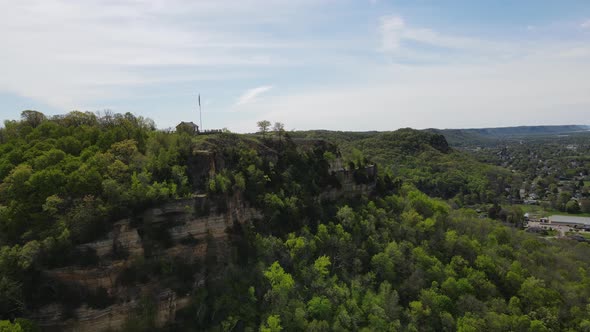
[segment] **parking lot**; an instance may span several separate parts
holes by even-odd
[[[568,226],[560,225],[553,225],[549,223],[543,223],[536,221],[529,221],[528,224],[528,228],[537,227],[548,230],[554,230],[558,232],[557,237],[565,237],[567,232],[573,232],[577,231],[573,228]]]

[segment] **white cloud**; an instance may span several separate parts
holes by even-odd
[[[401,40],[404,38],[403,33],[404,33],[405,25],[404,21],[401,17],[394,15],[390,16],[385,16],[381,18],[380,31],[382,36],[381,45],[381,51],[395,51],[399,49]]]
[[[291,65],[289,57],[279,55],[279,50],[302,47],[300,43],[291,43],[262,34],[254,28],[258,24],[271,22],[288,23],[277,20],[302,6],[312,5],[310,0],[292,2],[282,0],[267,2],[263,0],[236,1],[220,0],[214,2],[185,0],[153,1],[124,0],[113,2],[94,0],[71,1],[67,0],[30,0],[4,3],[0,12],[0,91],[43,101],[56,108],[67,110],[86,107],[106,98],[122,98],[128,96],[130,90],[122,90],[120,85],[131,84],[137,86],[147,82],[154,83],[166,76],[162,82],[170,82],[176,79],[170,74],[162,75],[162,70],[152,73],[145,69],[161,67],[191,66],[194,80],[207,79],[209,72],[200,73],[199,68],[216,68],[219,76],[227,76],[238,70],[266,67]],[[188,79],[186,74],[178,73],[180,81]]]
[[[236,105],[242,105],[246,104],[251,103],[257,100],[260,95],[272,89],[272,86],[262,86],[248,90],[239,97],[237,103],[236,101]]]
[[[590,29],[590,19],[580,24],[580,27],[586,29]]]

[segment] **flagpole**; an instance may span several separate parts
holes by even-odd
[[[199,93],[198,100],[199,109],[200,123],[200,129],[203,130],[202,123],[202,115],[201,104],[200,95]]]

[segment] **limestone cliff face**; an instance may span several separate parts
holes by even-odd
[[[94,309],[87,306],[83,305],[75,310],[74,315],[75,319],[71,318],[65,319],[61,308],[56,305],[47,306],[41,309],[34,318],[41,322],[44,331],[71,331],[75,332],[90,331],[107,331],[120,329],[127,319],[132,314],[139,304],[137,300],[131,300],[130,302],[118,303],[103,309]],[[155,311],[156,326],[162,326],[169,322],[174,320],[177,310],[184,308],[189,304],[190,297],[179,297],[172,291],[166,290],[157,295]]]
[[[117,260],[113,251],[121,250],[125,250],[131,258],[141,256],[143,256],[144,252],[141,239],[136,228],[130,227],[130,220],[122,220],[115,223],[112,231],[108,233],[104,239],[78,246],[78,249],[90,248],[95,251],[100,263],[99,266],[84,268],[72,266],[44,271],[49,276],[66,283],[75,283],[92,290],[103,288],[107,290],[110,294],[115,292],[114,289],[117,278],[120,273],[127,265],[127,260]]]
[[[336,175],[340,183],[341,187],[339,188],[333,188],[320,194],[319,200],[335,200],[341,198],[354,198],[371,193],[375,188],[375,178],[377,175],[377,168],[375,165],[371,165],[359,170],[354,171],[345,169],[341,160],[340,158],[331,164],[330,172]],[[361,175],[367,181],[358,181],[355,177],[355,171],[357,176]]]
[[[81,246],[91,248],[95,250],[98,257],[101,259],[107,258],[112,252],[114,247],[119,246],[129,252],[129,254],[133,256],[138,255],[143,255],[144,251],[143,250],[141,239],[136,229],[130,226],[129,220],[122,220],[115,223],[111,232],[107,235],[106,239],[86,244]]]
[[[74,266],[44,271],[47,276],[66,284],[94,291],[101,289],[105,290],[107,295],[115,299],[115,303],[103,309],[94,309],[83,305],[68,315],[73,317],[66,320],[66,312],[58,305],[47,305],[29,317],[40,323],[44,330],[67,331],[100,331],[120,328],[127,318],[137,306],[141,294],[152,293],[160,287],[153,284],[136,285],[134,291],[122,286],[118,281],[123,271],[132,264],[133,260],[146,255],[144,248],[146,239],[141,237],[141,225],[164,225],[174,244],[158,254],[170,257],[177,257],[188,260],[203,258],[208,251],[206,237],[212,237],[219,244],[227,243],[228,236],[225,230],[237,223],[244,223],[255,218],[262,218],[261,213],[245,204],[238,195],[228,198],[226,212],[216,213],[216,207],[211,204],[205,196],[171,202],[145,211],[140,217],[144,222],[136,227],[128,218],[115,223],[112,231],[98,241],[80,245],[80,249],[89,248],[95,251],[99,259],[99,266],[83,267]],[[162,289],[155,299],[158,325],[174,320],[175,312],[185,306],[189,300],[185,294],[178,295],[170,289]],[[217,261],[223,261],[227,255],[227,248],[216,248]],[[202,215],[206,205],[212,213]],[[125,258],[120,257],[117,252],[125,252]]]
[[[232,226],[234,222],[243,223],[254,218],[262,218],[261,213],[255,209],[251,208],[242,201],[238,195],[235,195],[227,201],[227,212],[220,213],[216,213],[217,207],[209,207],[209,210],[213,210],[213,213],[198,217],[194,215],[201,213],[209,203],[206,196],[202,196],[187,200],[182,200],[166,204],[161,207],[147,210],[144,214],[144,220],[151,223],[168,223],[176,225],[168,229],[173,240],[178,241],[188,238],[199,239],[204,239],[209,233],[215,238],[226,238],[226,228]]]

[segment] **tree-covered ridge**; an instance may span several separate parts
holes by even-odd
[[[49,293],[40,291],[42,275],[38,272],[44,268],[74,264],[87,265],[96,260],[94,256],[75,250],[75,245],[93,240],[106,233],[117,219],[130,216],[153,204],[191,194],[192,188],[185,170],[192,145],[190,137],[157,131],[151,120],[129,114],[100,114],[73,112],[66,115],[48,118],[37,111],[24,111],[20,121],[6,121],[0,133],[0,318],[18,317],[27,310],[67,295],[50,288]]]
[[[452,129],[436,130],[445,135],[448,133],[462,133],[485,137],[493,139],[512,138],[518,138],[534,136],[541,136],[576,133],[590,130],[590,127],[586,125],[547,125],[543,126],[526,126],[508,127],[486,128],[462,129]]]
[[[318,331],[340,330],[357,331],[580,331],[590,328],[589,311],[590,281],[587,272],[590,267],[589,245],[566,241],[550,242],[488,220],[477,219],[475,213],[465,210],[452,210],[443,202],[430,198],[406,185],[399,193],[351,206],[341,206],[331,218],[321,220],[317,227],[307,226],[283,236],[253,232],[249,234],[249,251],[253,254],[229,267],[223,279],[211,283],[195,295],[195,303],[180,315],[177,327],[190,330],[189,326],[204,330],[227,329],[273,331],[309,330]]]
[[[502,202],[507,200],[512,193],[505,188],[512,189],[513,183],[521,183],[516,175],[504,169],[479,162],[467,154],[450,148],[444,136],[440,134],[406,128],[391,132],[341,132],[319,131],[299,132],[292,134],[296,137],[320,138],[335,142],[340,148],[345,159],[353,160],[362,160],[366,158],[373,161],[382,166],[381,170],[386,173],[412,183],[418,188],[429,195],[454,200],[457,205],[461,206],[480,203]]]
[[[489,128],[465,129],[426,129],[426,131],[443,135],[452,147],[458,148],[491,147],[495,146],[499,143],[510,142],[518,142],[524,139],[544,140],[549,141],[559,136],[577,135],[586,133],[590,130],[590,126],[582,125],[559,125],[555,126],[529,126],[511,127]]]
[[[86,241],[110,218],[127,215],[152,203],[188,194],[191,188],[186,175],[186,166],[191,147],[190,137],[169,134],[156,130],[151,120],[129,114],[105,114],[101,117],[91,113],[74,112],[48,119],[38,112],[25,111],[21,121],[6,121],[0,133],[1,140],[0,149],[0,212],[1,244],[22,244],[32,240],[42,240],[49,237],[58,237],[66,231],[76,243]]]
[[[578,330],[588,328],[588,298],[590,291],[586,276],[590,262],[587,256],[589,245],[565,241],[551,242],[478,216],[472,210],[454,210],[443,201],[430,198],[408,184],[398,191],[389,176],[377,180],[376,196],[335,206],[304,198],[317,194],[317,190],[304,190],[281,195],[304,179],[318,179],[325,175],[326,166],[310,167],[319,171],[292,177],[279,170],[300,159],[304,171],[314,157],[286,147],[276,160],[261,158],[260,169],[272,169],[276,164],[274,180],[268,182],[265,196],[277,195],[279,199],[257,200],[265,212],[263,220],[239,231],[247,240],[240,243],[241,256],[230,264],[219,279],[208,280],[207,285],[195,294],[193,304],[181,312],[174,328],[208,330],[250,330],[273,331],[286,330],[447,331],[505,330],[522,331]],[[354,167],[370,163],[357,154],[351,160]],[[429,144],[409,143],[428,151],[434,150]],[[326,155],[316,148],[315,158],[323,161]]]
[[[340,188],[340,182],[334,173],[330,171],[330,164],[340,156],[337,146],[322,140],[295,142],[288,133],[283,137],[267,138],[254,135],[243,135],[229,134],[210,138],[205,141],[196,143],[196,149],[204,148],[214,153],[221,162],[215,176],[209,179],[206,190],[212,199],[227,199],[228,194],[239,193],[253,206],[262,210],[267,218],[264,223],[256,225],[260,228],[277,233],[284,232],[290,229],[296,229],[315,220],[317,211],[318,197],[321,193],[331,188]],[[359,177],[359,181],[375,181],[372,179]],[[352,170],[359,169],[360,165],[352,165]]]
[[[170,258],[171,264],[184,269],[184,274],[176,276],[164,272],[159,258],[170,243],[167,226],[142,225],[139,216],[144,209],[166,201],[206,193],[215,204],[220,212],[233,194],[239,194],[252,205],[262,210],[268,218],[258,228],[279,233],[298,229],[304,224],[311,224],[316,198],[327,187],[338,187],[338,180],[329,173],[330,162],[339,154],[335,146],[319,141],[297,145],[283,133],[271,139],[225,133],[209,136],[197,136],[156,130],[151,120],[127,114],[99,114],[73,112],[67,115],[48,118],[39,112],[25,111],[21,121],[6,121],[0,132],[0,162],[4,176],[0,184],[0,318],[19,317],[49,303],[58,302],[72,310],[84,302],[93,307],[103,307],[114,301],[104,293],[98,294],[79,288],[73,290],[46,276],[43,271],[52,268],[70,266],[94,267],[101,263],[91,249],[80,251],[78,244],[96,240],[111,230],[114,222],[123,218],[138,220],[144,239],[145,259],[131,264],[120,281],[124,285],[144,280],[172,279],[190,287],[196,277],[190,273],[200,268]],[[205,160],[197,160],[202,155],[206,156]],[[204,172],[203,176],[192,176]]]

